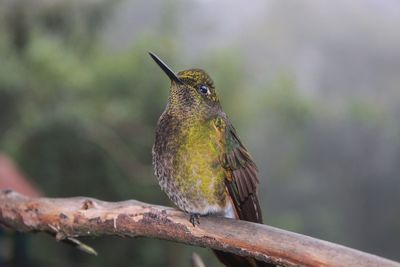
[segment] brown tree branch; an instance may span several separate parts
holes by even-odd
[[[113,235],[135,237],[145,237],[162,239],[221,250],[286,266],[392,266],[400,267],[399,263],[339,245],[264,225],[210,216],[200,218],[200,225],[195,227],[189,222],[187,215],[175,209],[148,204],[132,200],[121,202],[112,203],[86,197],[64,198],[30,198],[11,191],[2,190],[0,194],[0,223],[15,230],[24,232],[39,231],[49,232],[59,239],[74,238],[81,236]]]

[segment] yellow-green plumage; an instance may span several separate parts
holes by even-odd
[[[153,148],[153,165],[161,187],[175,204],[181,209],[191,214],[191,222],[195,224],[193,215],[219,214],[228,217],[255,222],[262,223],[262,217],[257,195],[258,178],[256,166],[246,149],[241,142],[234,128],[223,111],[216,93],[212,79],[201,69],[193,69],[182,71],[176,74],[157,57],[150,53],[152,57],[172,81],[167,105],[157,124],[155,142]],[[214,251],[219,259],[227,266],[258,267],[271,265],[266,263],[222,252]]]
[[[201,120],[195,120],[184,122],[181,137],[182,142],[176,156],[174,163],[174,168],[176,171],[175,181],[178,185],[182,194],[187,198],[191,198],[192,204],[196,210],[203,210],[205,205],[217,205],[222,207],[226,206],[224,178],[225,180],[225,172],[219,163],[221,147],[218,134],[215,130],[214,125],[214,121],[210,120],[205,122]],[[196,212],[200,214],[205,212]]]
[[[217,130],[216,123],[220,121],[217,110],[221,110],[215,92],[209,94],[210,103],[214,103],[212,109],[204,105],[202,97],[196,90],[195,79],[199,79],[208,86],[212,87],[212,80],[203,72],[199,70],[189,70],[178,73],[178,77],[188,84],[184,85],[173,83],[171,87],[170,95],[166,109],[160,118],[156,134],[156,140],[153,151],[153,160],[156,167],[156,173],[159,178],[161,187],[179,208],[190,213],[204,214],[213,213],[224,213],[227,208],[225,181],[225,171],[220,163],[223,149],[223,141],[221,137],[221,131]]]
[[[176,205],[181,209],[192,214],[206,215],[212,213],[221,214],[230,217],[237,217],[247,220],[261,222],[261,215],[256,194],[256,188],[258,183],[257,170],[255,165],[247,151],[238,138],[235,130],[223,110],[217,97],[212,79],[201,69],[191,69],[172,74],[172,80],[168,102],[165,110],[161,116],[157,126],[155,143],[153,149],[153,161],[156,173],[162,188]],[[207,88],[204,92],[199,89]]]

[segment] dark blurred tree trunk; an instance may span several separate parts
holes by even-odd
[[[23,54],[26,48],[29,41],[29,26],[26,9],[28,5],[26,1],[22,0],[17,0],[11,4],[11,8],[9,9],[9,13],[6,19],[6,26],[11,38],[10,38],[13,46],[18,53],[19,54]]]

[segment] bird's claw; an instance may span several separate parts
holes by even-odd
[[[200,215],[201,214],[195,213],[190,213],[190,218],[189,220],[192,224],[194,228],[197,225],[195,224],[200,225],[200,219],[199,221]]]

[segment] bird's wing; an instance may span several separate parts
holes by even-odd
[[[226,174],[225,184],[228,192],[240,220],[262,223],[262,216],[257,194],[257,189],[259,181],[257,168],[249,153],[240,140],[234,128],[227,118],[216,118],[214,121],[215,127],[221,134],[222,145],[220,146],[222,151],[221,162]]]
[[[262,223],[262,215],[257,195],[257,189],[259,181],[257,168],[249,153],[240,140],[234,128],[224,113],[225,116],[218,117],[213,120],[213,124],[221,140],[219,148],[221,152],[220,162],[225,171],[225,182],[228,193],[239,219],[253,222]],[[222,263],[228,267],[238,266],[247,267],[274,267],[275,265],[250,258],[242,257],[224,252],[214,250],[214,252]]]

